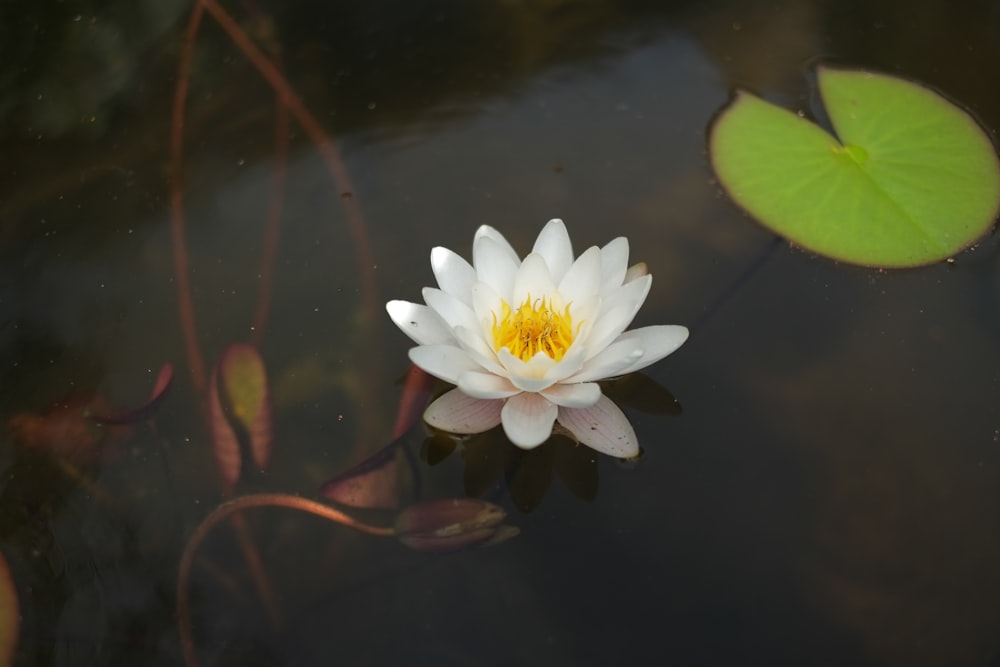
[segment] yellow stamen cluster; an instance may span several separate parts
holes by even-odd
[[[529,295],[520,306],[514,309],[503,299],[499,318],[494,312],[492,328],[495,351],[506,347],[510,353],[524,361],[529,360],[539,352],[543,352],[555,361],[562,359],[573,340],[574,333],[568,304],[561,313],[554,306],[551,298],[540,298],[533,301]]]

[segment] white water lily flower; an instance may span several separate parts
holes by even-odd
[[[638,455],[637,438],[626,416],[601,391],[596,381],[637,371],[672,353],[689,337],[684,326],[664,325],[625,331],[647,297],[652,278],[641,264],[628,269],[628,240],[620,236],[601,248],[591,247],[576,259],[563,221],[554,218],[542,229],[531,252],[522,260],[498,231],[482,225],[475,234],[472,265],[447,248],[435,247],[431,253],[431,263],[439,288],[423,288],[424,305],[395,300],[386,304],[390,317],[418,346],[408,352],[413,363],[432,375],[458,386],[429,405],[423,418],[432,426],[451,433],[472,434],[486,431],[501,423],[508,438],[520,448],[531,449],[549,438],[556,420],[580,442],[600,452],[624,458]]]

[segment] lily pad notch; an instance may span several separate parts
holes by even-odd
[[[926,265],[947,259],[975,243],[992,225],[1000,208],[1000,162],[990,136],[970,114],[924,86],[889,75],[820,66],[816,76],[820,96],[836,136],[795,113],[740,89],[715,119],[709,133],[709,150],[712,166],[729,196],[762,224],[800,247],[839,261],[882,268],[900,268]]]

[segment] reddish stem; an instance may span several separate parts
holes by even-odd
[[[203,519],[189,539],[181,558],[177,581],[177,615],[181,647],[185,663],[189,667],[196,667],[198,663],[191,627],[189,588],[190,575],[196,552],[208,534],[217,524],[235,513],[254,507],[284,507],[309,513],[368,534],[386,537],[394,535],[394,529],[368,525],[331,507],[312,500],[286,494],[257,494],[238,498],[223,504]]]
[[[281,215],[284,201],[289,141],[289,122],[288,109],[279,97],[275,106],[275,151],[271,189],[260,268],[258,299],[252,325],[251,343],[259,349],[268,317],[272,298],[274,265],[279,240]]]
[[[427,407],[428,398],[435,382],[434,378],[415,365],[411,364],[406,377],[398,409],[392,437],[397,438],[406,433],[416,420],[421,418],[423,410]]]
[[[203,14],[202,4],[196,4],[190,16],[182,49],[171,119],[170,170],[171,237],[179,312],[192,381],[197,394],[204,395],[207,377],[198,338],[189,274],[189,267],[186,249],[182,167],[183,161],[184,113],[192,67],[195,40]]]
[[[199,4],[212,16],[275,91],[280,101],[288,110],[310,138],[320,155],[341,197],[354,247],[361,277],[361,308],[363,325],[369,327],[374,323],[378,305],[373,256],[365,222],[351,180],[337,148],[328,136],[321,125],[294,91],[276,66],[239,27],[233,18],[214,0],[199,0]],[[363,411],[359,426],[359,436],[356,453],[365,452],[377,427],[371,412]],[[364,394],[358,402],[362,407],[375,403],[374,382],[367,382],[362,385]],[[368,353],[368,376],[376,375],[377,355]]]
[[[214,0],[199,0],[199,4],[212,16],[275,91],[281,101],[309,136],[319,152],[335,185],[341,194],[353,193],[354,187],[337,148],[331,141],[320,124],[293,90],[274,63],[267,57],[239,27],[233,18]],[[377,309],[377,293],[373,270],[374,262],[363,216],[356,197],[347,196],[340,198],[347,214],[348,226],[353,240],[362,279],[361,289],[363,309],[371,322]]]

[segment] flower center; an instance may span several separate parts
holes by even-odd
[[[532,300],[530,294],[520,306],[515,309],[503,299],[499,318],[494,312],[492,328],[495,351],[506,347],[510,353],[524,361],[528,361],[539,352],[543,352],[555,361],[561,360],[572,343],[574,336],[571,317],[568,304],[561,313],[553,306],[552,299],[541,298]]]

